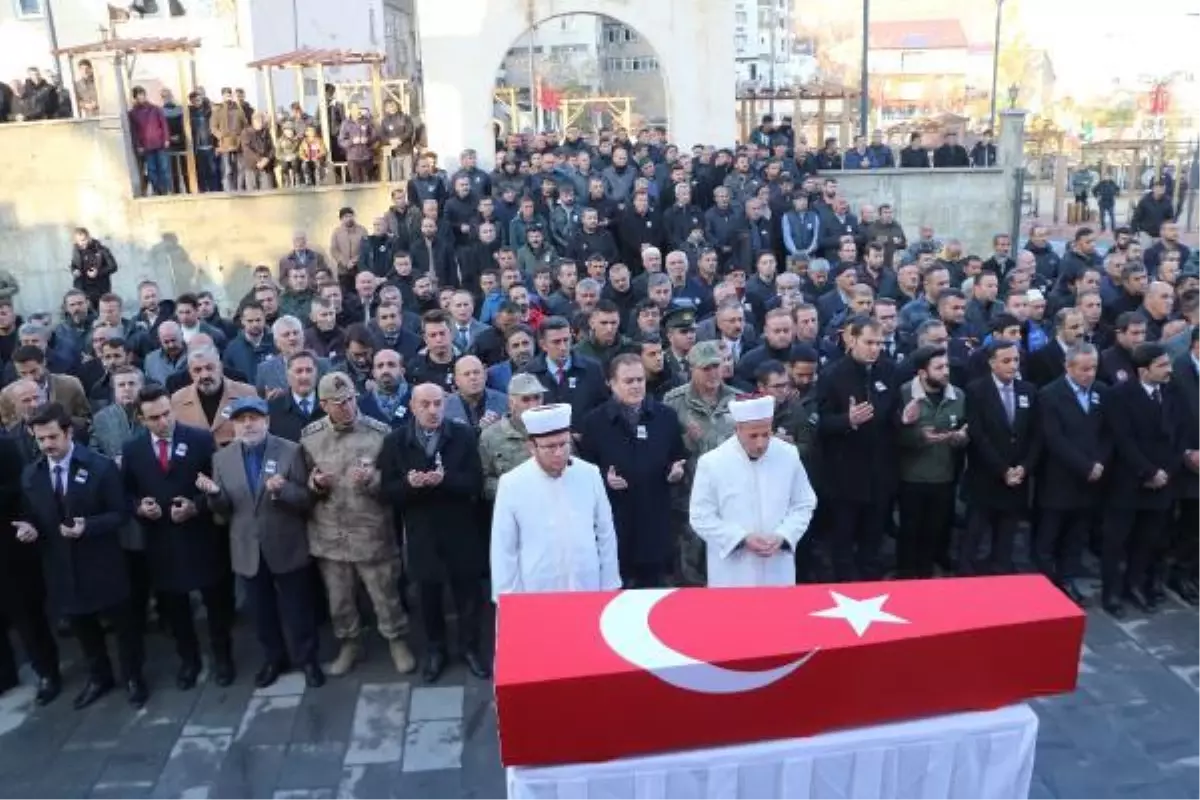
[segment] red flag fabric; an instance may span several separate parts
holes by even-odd
[[[544,84],[539,83],[538,90],[538,102],[540,107],[544,110],[558,110],[564,94]]]
[[[500,600],[495,684],[502,760],[506,766],[591,762],[643,754],[810,735],[830,730],[964,711],[992,709],[1038,696],[1074,690],[1086,616],[1043,576],[1042,575],[741,589],[671,589],[618,592],[505,595]]]

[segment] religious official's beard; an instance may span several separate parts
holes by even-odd
[[[221,387],[221,379],[209,376],[205,376],[197,381],[197,388],[202,394],[210,395],[218,393]]]
[[[386,394],[391,394],[395,392],[398,384],[397,380],[394,376],[385,373],[380,375],[376,380],[378,387]]]

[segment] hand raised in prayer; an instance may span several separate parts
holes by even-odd
[[[678,483],[684,478],[685,472],[684,468],[686,463],[686,460],[679,460],[672,463],[667,476],[668,483]]]
[[[197,475],[195,483],[196,489],[207,495],[216,495],[220,493],[220,488],[218,484],[205,474],[201,473]]]
[[[903,424],[908,425],[916,423],[920,417],[920,412],[921,402],[919,398],[914,398],[907,403],[902,411],[901,420]],[[853,398],[851,402],[853,405]]]
[[[622,491],[628,488],[628,482],[617,473],[614,467],[610,465],[605,477],[608,487],[615,491]]]
[[[16,537],[19,542],[26,543],[31,543],[36,541],[38,534],[36,528],[28,522],[20,521],[15,521],[11,523],[16,530]]]
[[[170,512],[170,519],[177,524],[185,522],[192,517],[196,515],[197,511],[196,507],[192,500],[184,497],[175,497],[172,501]]]
[[[84,518],[78,517],[73,518],[73,524],[69,526],[65,524],[60,524],[60,532],[64,537],[76,539],[82,536],[85,526],[85,522]]]
[[[277,495],[285,485],[287,480],[282,476],[277,474],[269,477],[264,486],[271,495]]]
[[[852,426],[856,427],[869,421],[873,418],[874,413],[874,409],[872,404],[868,402],[858,403],[852,395],[849,399],[849,409],[848,411],[849,421]]]
[[[161,508],[155,499],[150,497],[144,497],[140,502],[137,511],[138,515],[151,520],[157,520],[161,518],[162,514]]]

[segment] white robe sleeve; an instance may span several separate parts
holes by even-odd
[[[719,482],[723,479],[715,473],[719,470],[719,464],[711,456],[719,451],[713,451],[699,458],[690,497],[689,521],[696,534],[723,559],[728,558],[751,532],[736,524],[724,521],[720,515],[719,498]],[[736,480],[736,476],[725,476],[724,481]]]
[[[600,590],[611,590],[620,589],[622,585],[619,566],[617,542],[609,499],[598,470],[591,471],[594,497],[594,518],[593,522],[598,556],[600,586]]]
[[[521,590],[519,551],[520,547],[520,533],[516,516],[517,506],[511,481],[505,481],[510,475],[501,476],[497,489],[492,520],[490,555],[492,594],[493,602],[497,602],[501,594],[517,592]]]
[[[788,465],[793,470],[787,510],[773,532],[787,541],[793,550],[806,532],[816,508],[817,499],[803,465],[794,448],[790,449]]]

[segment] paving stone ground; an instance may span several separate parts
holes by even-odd
[[[394,673],[381,640],[371,642],[368,659],[350,675],[309,690],[296,673],[266,690],[255,691],[250,682],[259,657],[250,631],[241,623],[238,634],[239,677],[233,686],[221,689],[204,677],[194,691],[180,692],[173,688],[174,659],[168,640],[156,634],[148,642],[152,697],[144,710],[132,711],[118,692],[80,713],[71,710],[70,700],[83,684],[79,662],[67,663],[65,694],[48,708],[34,708],[29,683],[0,697],[0,797],[195,798],[253,797],[301,800],[342,797],[504,797],[505,784],[499,760],[490,684],[474,680],[457,664],[434,686]],[[1032,797],[1140,797],[1179,798],[1200,796],[1200,630],[1196,611],[1173,599],[1154,617],[1131,616],[1119,624],[1097,610],[1090,611],[1078,690],[1071,695],[1033,701],[1041,722]],[[332,656],[333,641],[324,641],[324,654]]]

